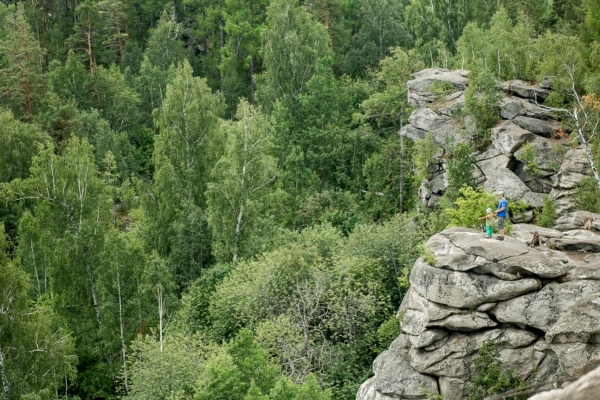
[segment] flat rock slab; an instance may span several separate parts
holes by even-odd
[[[528,253],[531,250],[521,242],[507,236],[504,241],[492,240],[487,239],[480,233],[476,233],[472,231],[464,231],[462,232],[450,232],[447,237],[453,245],[462,250],[467,254],[481,257],[492,262],[497,262],[507,258],[518,256]]]
[[[421,295],[433,302],[447,305],[452,307],[473,309],[482,304],[510,299],[529,292],[537,290],[541,287],[541,281],[536,278],[529,278],[512,281],[504,281],[495,277],[467,272],[454,271],[432,267],[420,258],[413,267],[410,277],[410,282],[414,289]]]
[[[559,130],[560,126],[558,122],[550,120],[542,120],[534,118],[522,116],[518,116],[512,120],[515,124],[521,127],[526,130],[536,134],[548,137],[554,134]]]
[[[600,252],[600,234],[591,231],[581,230],[564,231],[564,235],[560,238],[549,240],[550,245],[555,248],[564,251],[574,251],[598,253]]]
[[[550,92],[537,86],[530,85],[523,81],[519,80],[510,80],[502,84],[502,89],[507,92],[523,98],[531,99],[535,101],[542,101],[542,102],[546,99]]]
[[[513,323],[531,326],[547,333],[564,313],[574,304],[578,301],[584,298],[600,291],[600,281],[571,281],[563,283],[551,283],[547,285],[541,290],[510,299],[510,300],[499,302],[497,306],[489,311],[499,322]]]
[[[565,235],[560,231],[554,229],[542,227],[530,224],[516,224],[512,226],[510,236],[524,243],[530,242],[533,238],[535,232],[536,233],[546,242],[551,238],[560,238]]]
[[[357,393],[356,400],[387,400],[410,399],[426,399],[429,397],[424,393],[439,394],[437,381],[433,377],[421,374],[414,370],[410,364],[409,355],[410,342],[406,336],[402,335],[394,341],[388,350],[379,355],[373,363],[374,376],[362,384]]]

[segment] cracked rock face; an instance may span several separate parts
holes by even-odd
[[[431,266],[421,258],[415,262],[410,277],[411,285],[398,311],[402,334],[374,363],[375,376],[363,383],[356,400],[425,398],[422,391],[414,389],[420,385],[432,393],[440,393],[445,400],[461,400],[472,376],[473,359],[486,341],[498,343],[502,364],[526,382],[537,383],[558,380],[571,382],[600,364],[600,255],[571,259],[569,254],[546,247],[552,241],[565,240],[582,235],[590,240],[600,236],[593,227],[584,234],[579,230],[562,232],[558,230],[524,224],[513,226],[514,237],[500,241],[485,239],[482,232],[465,228],[451,228],[431,237],[424,247],[432,254]],[[564,223],[577,226],[577,221],[591,215],[575,214],[564,218]],[[531,248],[526,243],[532,240],[534,232],[538,233],[542,246]]]
[[[528,399],[531,400],[598,400],[600,391],[600,367],[583,376],[575,382],[563,389],[552,390],[538,394]]]

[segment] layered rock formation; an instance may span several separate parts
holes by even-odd
[[[483,344],[491,340],[498,344],[504,366],[529,383],[556,381],[566,382],[573,381],[600,365],[600,257],[589,255],[583,257],[587,245],[582,239],[577,243],[571,239],[583,235],[591,241],[599,241],[600,215],[575,213],[565,216],[558,227],[570,224],[576,228],[581,220],[592,228],[568,230],[546,229],[524,224],[513,226],[513,236],[501,241],[486,239],[480,231],[464,228],[451,228],[431,237],[425,245],[430,265],[422,257],[415,262],[410,277],[411,286],[398,311],[402,334],[374,363],[374,376],[362,385],[356,400],[426,399],[433,394],[441,394],[444,400],[462,399],[472,373],[472,361]],[[530,247],[533,232],[538,232],[542,246]],[[550,249],[564,247],[566,251]]]
[[[488,149],[477,155],[476,176],[480,184],[489,190],[503,189],[509,198],[522,200],[534,208],[541,206],[543,195],[549,195],[555,200],[558,214],[562,215],[575,210],[571,198],[577,185],[590,173],[583,151],[569,146],[558,120],[560,114],[553,113],[551,109],[542,105],[550,91],[551,83],[547,79],[539,85],[530,85],[521,81],[504,82],[499,88],[503,95],[500,105],[500,115],[502,119],[491,131],[492,142]],[[464,106],[468,72],[464,70],[451,71],[436,69],[426,69],[414,75],[414,79],[407,83],[409,104],[416,108],[409,118],[409,124],[401,129],[400,134],[413,140],[422,139],[430,132],[435,140],[441,146],[468,140],[470,133],[476,131],[473,121],[459,112]],[[431,170],[429,178],[420,185],[419,196],[422,204],[433,207],[447,186],[444,163],[442,158],[439,165]],[[530,213],[524,219],[531,220],[534,214]]]

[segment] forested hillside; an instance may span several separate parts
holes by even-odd
[[[596,130],[600,103],[600,0],[174,0],[34,0],[4,1],[0,8],[0,399],[290,399],[354,399],[360,383],[370,377],[372,360],[400,334],[395,312],[408,288],[408,275],[425,239],[450,224],[456,201],[468,195],[464,185],[475,187],[472,155],[490,143],[490,130],[500,118],[497,85],[512,78],[532,82],[551,75],[553,90],[544,103],[554,109],[564,131],[588,140],[591,160],[600,159]],[[469,70],[461,130],[470,140],[459,143],[449,139],[440,147],[429,138],[413,141],[398,134],[411,113],[406,84],[413,73],[428,67]],[[448,186],[436,209],[419,203],[417,192],[436,155],[447,159]],[[590,178],[576,194],[581,208],[600,212],[598,185]],[[446,95],[450,89],[441,83],[433,92]],[[581,133],[572,117],[582,117]]]

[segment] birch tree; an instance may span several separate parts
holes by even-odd
[[[276,159],[269,155],[272,146],[271,139],[273,132],[271,121],[256,108],[250,105],[246,100],[242,100],[238,107],[235,121],[226,123],[224,129],[227,134],[225,153],[213,168],[211,175],[212,182],[207,187],[209,222],[212,228],[215,242],[215,250],[219,259],[236,261],[240,256],[245,255],[251,228],[258,223],[258,218],[266,209],[266,196],[276,179]]]
[[[0,399],[17,399],[24,395],[48,398],[66,380],[74,377],[77,358],[74,354],[74,342],[66,330],[56,327],[56,317],[47,299],[34,302],[28,297],[29,277],[20,268],[17,262],[10,260],[7,254],[8,245],[3,228],[0,224]]]
[[[172,84],[167,85],[166,94],[162,107],[155,111],[155,118],[159,133],[155,140],[154,161],[155,170],[153,192],[147,209],[152,217],[152,245],[164,258],[169,254],[177,222],[181,218],[187,218],[184,210],[196,207],[204,208],[206,203],[204,194],[211,168],[219,158],[223,141],[220,134],[220,116],[223,110],[223,101],[220,95],[212,93],[205,80],[192,75],[192,68],[186,60],[178,69]]]

